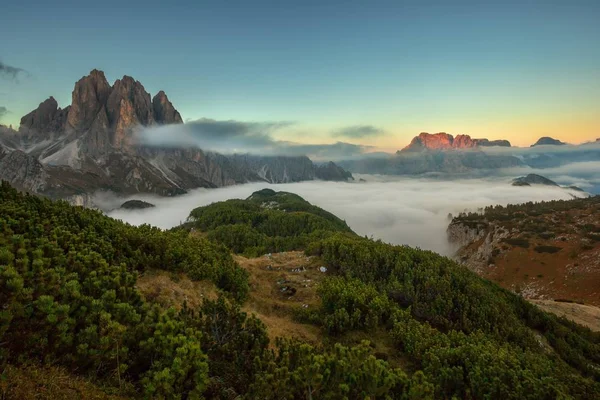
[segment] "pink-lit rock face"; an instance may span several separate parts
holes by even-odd
[[[455,138],[453,135],[443,132],[432,134],[423,132],[413,139],[409,145],[402,150],[405,151],[437,150],[468,149],[477,147],[494,146],[511,147],[510,141],[502,140],[497,140],[491,141],[487,139],[473,139],[468,135],[457,135]]]

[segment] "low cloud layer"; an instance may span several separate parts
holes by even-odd
[[[9,112],[9,111],[6,107],[2,106],[0,106],[0,121],[1,121],[3,117],[7,115]]]
[[[224,154],[245,154],[299,156],[306,155],[315,160],[321,161],[345,159],[357,157],[370,151],[372,147],[340,142],[329,144],[304,144],[273,139],[272,135],[281,130],[292,126],[293,122],[248,122],[232,120],[224,121],[209,119],[201,119],[183,124],[144,128],[138,134],[138,139],[141,144],[160,147],[195,147]]]
[[[455,181],[446,181],[415,179],[391,179],[387,177],[361,176],[367,183],[339,183],[314,181],[290,184],[272,185],[256,183],[217,189],[199,189],[184,196],[173,198],[159,198],[152,196],[140,196],[134,197],[156,204],[155,208],[134,211],[118,210],[109,213],[109,215],[137,225],[147,223],[164,228],[170,228],[184,222],[193,208],[232,198],[245,198],[255,191],[266,187],[296,193],[312,203],[325,209],[344,219],[355,232],[396,244],[405,244],[435,251],[448,256],[455,250],[447,243],[446,234],[449,213],[456,214],[465,210],[474,210],[489,205],[571,198],[579,193],[559,188],[539,186],[531,187],[513,187],[507,179],[493,180],[476,179]],[[124,199],[108,201],[105,197],[104,206],[109,207],[119,205]]]
[[[28,75],[27,71],[21,68],[16,67],[8,65],[0,61],[0,76],[7,79],[14,80],[16,81],[20,75]]]
[[[481,147],[478,149],[489,154],[514,155],[515,156],[531,156],[549,154],[553,154],[557,155],[562,154],[566,154],[582,152],[587,152],[600,151],[600,142],[590,142],[578,145],[567,144],[563,145],[542,145],[531,147],[502,147],[498,146],[488,147]]]
[[[359,125],[357,126],[351,126],[339,129],[333,132],[331,136],[338,138],[342,137],[350,139],[358,139],[369,138],[381,135],[384,133],[384,130],[378,128],[371,125]]]
[[[594,194],[600,194],[600,161],[589,161],[585,162],[576,162],[556,167],[548,168],[535,168],[523,167],[502,169],[497,171],[497,176],[516,177],[534,173],[550,179],[563,186],[576,186]]]

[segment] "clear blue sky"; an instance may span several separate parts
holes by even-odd
[[[293,121],[297,124],[279,134],[292,140],[334,142],[331,132],[350,126],[369,125],[385,131],[384,135],[352,140],[392,149],[401,146],[421,131],[440,131],[510,139],[518,144],[528,144],[543,133],[573,142],[600,137],[600,0],[591,1],[310,1],[193,1],[95,2],[85,6],[82,1],[22,1],[9,1],[2,6],[0,59],[4,64],[25,69],[30,75],[20,74],[17,81],[0,76],[0,105],[10,110],[1,121],[17,125],[20,117],[52,94],[63,107],[69,104],[74,82],[94,68],[103,69],[111,83],[127,73],[143,83],[152,94],[164,89],[185,119],[210,118],[249,121]]]

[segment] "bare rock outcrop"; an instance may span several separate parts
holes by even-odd
[[[35,158],[20,150],[16,150],[7,152],[0,149],[0,168],[1,178],[8,181],[14,186],[19,189],[34,192],[39,192],[44,190],[48,176],[42,164]]]
[[[511,145],[509,141],[505,140],[497,140],[491,141],[488,139],[474,139],[467,135],[457,135],[455,138],[453,135],[443,132],[432,134],[423,132],[413,139],[409,145],[402,150],[404,152],[408,151],[412,152],[430,150],[438,150],[442,151],[447,150],[453,150],[470,149],[480,147],[500,146],[505,147],[510,147]]]
[[[493,259],[493,253],[495,249],[501,246],[503,240],[509,236],[509,232],[502,228],[493,224],[482,226],[476,226],[463,223],[459,221],[453,220],[447,229],[448,241],[458,250],[454,256],[455,260],[467,266],[474,271],[480,273],[486,268],[490,266]]]
[[[19,131],[26,142],[36,142],[53,138],[59,135],[63,132],[65,124],[70,107],[63,109],[59,108],[57,101],[52,97],[50,97],[43,102],[39,104],[38,108],[21,118]]]
[[[152,101],[153,111],[154,120],[159,124],[174,124],[183,123],[181,116],[169,100],[165,92],[161,90],[154,97]]]
[[[149,126],[154,124],[153,109],[149,93],[145,91],[143,85],[129,76],[125,76],[121,79],[118,79],[114,84],[111,92],[106,103],[106,108],[112,136],[111,143],[115,148],[130,147],[133,143],[133,139],[132,130],[138,125]]]
[[[7,180],[16,187],[56,198],[62,198],[79,205],[91,206],[90,194],[99,189],[110,190],[123,194],[152,193],[169,196],[184,193],[189,189],[201,187],[217,187],[256,181],[266,181],[274,183],[293,182],[313,179],[320,174],[334,180],[351,175],[334,164],[324,169],[319,168],[306,157],[265,157],[245,155],[231,156],[205,152],[197,148],[165,148],[145,146],[136,142],[138,129],[151,126],[183,123],[181,116],[162,90],[152,98],[141,83],[128,76],[118,79],[111,87],[102,71],[94,70],[77,82],[72,93],[72,106],[60,109],[55,99],[51,97],[39,105],[37,109],[23,117],[19,133],[5,127],[0,128],[0,178]]]
[[[351,173],[350,173],[339,166],[332,162],[328,162],[323,164],[317,165],[315,171],[315,177],[318,179],[328,181],[343,181],[354,180]]]
[[[95,69],[88,75],[82,78],[76,83],[72,95],[72,102],[67,119],[67,131],[82,133],[87,131],[98,117],[98,114],[106,104],[108,97],[111,92],[111,88],[103,72]]]

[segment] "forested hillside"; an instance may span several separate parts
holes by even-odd
[[[334,215],[309,203],[296,194],[284,192],[276,192],[270,189],[264,189],[254,193],[246,200],[229,200],[194,209],[190,214],[188,226],[207,233],[207,237],[213,241],[227,246],[234,252],[252,256],[275,252],[305,249],[309,244],[338,232],[353,233],[346,223]]]
[[[483,279],[453,261],[430,252],[377,242],[355,235],[342,220],[292,194],[262,190],[246,200],[227,201],[192,211],[188,225],[171,231],[130,226],[93,211],[21,194],[4,183],[0,188],[0,357],[2,372],[0,391],[5,398],[16,398],[19,387],[15,370],[57,368],[94,384],[103,393],[123,398],[292,399],[425,399],[430,398],[509,399],[599,398],[600,394],[600,335],[544,312],[519,297]],[[318,345],[287,339],[270,341],[264,323],[240,310],[252,289],[247,271],[236,265],[229,250],[248,255],[302,249],[329,269],[317,289],[320,299],[316,307],[298,307],[294,314],[299,323],[319,325],[323,337]],[[210,282],[220,290],[218,298],[196,307],[166,308],[143,296],[135,285],[139,275],[151,270],[167,270]],[[390,343],[389,354],[375,353],[373,343],[351,343],[350,336],[358,331]]]

